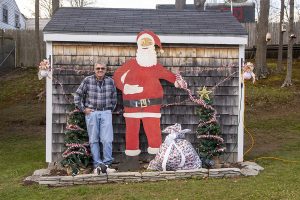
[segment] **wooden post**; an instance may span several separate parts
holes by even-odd
[[[186,2],[186,0],[176,0],[175,5],[175,7],[177,11],[184,10]]]
[[[35,0],[35,31],[36,47],[36,63],[38,63],[41,59],[41,53],[40,42],[39,25],[39,0]]]
[[[60,4],[59,0],[52,0],[52,11],[51,18],[53,16],[59,7],[59,2]]]
[[[15,35],[15,67],[19,67],[20,65],[20,31],[18,30],[16,30]]]
[[[194,0],[194,5],[196,10],[203,11],[204,9],[204,7],[206,0]]]
[[[0,51],[2,55],[3,54],[4,56],[4,50],[3,52],[4,48],[4,30],[2,29],[0,29],[0,38],[1,38],[0,42],[1,50],[3,51]]]

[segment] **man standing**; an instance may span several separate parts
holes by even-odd
[[[113,79],[105,75],[107,68],[106,64],[100,63],[96,63],[94,66],[94,70],[95,74],[87,77],[84,79],[76,91],[74,98],[75,106],[79,109],[85,113],[85,119],[87,127],[89,138],[89,142],[93,159],[94,173],[110,173],[116,171],[108,166],[113,162],[112,153],[113,130],[112,121],[112,112],[116,106],[117,100],[117,95],[116,90]],[[100,142],[102,143],[103,149],[103,159],[101,159],[100,152]]]

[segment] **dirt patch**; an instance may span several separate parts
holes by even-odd
[[[67,171],[68,170],[61,170],[63,169],[59,170],[57,169],[54,169],[50,170],[50,172],[49,176],[68,176],[69,175]]]
[[[254,137],[254,145],[250,152],[247,154],[247,158],[255,157],[267,154],[271,154],[275,151],[281,149],[285,144],[290,142],[300,140],[300,135],[295,133],[292,128],[297,122],[300,117],[300,95],[296,95],[293,100],[286,104],[272,104],[268,106],[251,108],[246,106],[245,117],[245,135],[244,139],[245,143],[245,152],[251,147],[252,143],[251,139],[250,134]]]

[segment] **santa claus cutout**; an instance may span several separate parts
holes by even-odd
[[[159,79],[163,79],[175,84],[175,87],[178,87],[175,74],[172,73],[157,62],[157,55],[155,49],[155,45],[161,48],[161,43],[159,37],[154,33],[148,30],[146,30],[139,33],[136,40],[138,48],[137,49],[136,58],[133,58],[124,63],[121,67],[116,70],[113,77],[117,88],[121,90],[123,95],[124,114],[126,125],[126,147],[125,154],[129,156],[134,156],[139,155],[141,151],[139,145],[139,133],[141,120],[148,140],[148,154],[156,154],[158,151],[162,141],[160,123],[161,114],[160,110],[163,96],[163,89]]]

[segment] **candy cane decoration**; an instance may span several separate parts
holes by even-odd
[[[66,128],[67,130],[78,131],[79,130],[80,131],[84,131],[84,129],[83,129],[77,125],[69,124],[68,123]]]
[[[62,157],[66,158],[67,157],[74,154],[84,155],[84,153],[80,151],[72,151],[72,149],[77,148],[83,148],[84,151],[87,156],[89,156],[89,153],[86,147],[87,146],[90,144],[86,143],[82,144],[76,143],[69,143],[65,145],[68,147],[64,153],[63,152]]]
[[[176,80],[180,88],[183,89],[188,92],[189,97],[191,101],[207,109],[209,109],[213,111],[213,114],[210,120],[206,122],[199,123],[198,127],[200,127],[210,123],[216,122],[216,111],[211,105],[207,105],[204,100],[195,98],[193,96],[190,89],[188,89],[187,84],[187,83],[182,77],[180,74],[176,74]]]

